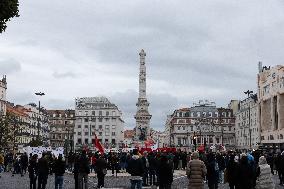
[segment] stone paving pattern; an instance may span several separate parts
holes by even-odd
[[[29,189],[29,179],[27,173],[23,178],[19,175],[15,175],[14,177],[10,176],[13,174],[9,173],[3,173],[1,178],[0,179],[0,189]],[[107,176],[105,182],[105,187],[108,188],[118,188],[129,189],[130,185],[129,176],[117,176],[119,177],[111,176]],[[179,189],[186,188],[187,186],[187,178],[185,177],[179,176],[175,174],[176,175],[173,182],[172,189]],[[64,189],[74,189],[74,182],[73,175],[69,174],[65,174],[64,179]],[[48,179],[48,181],[46,189],[54,189],[54,175],[50,175]],[[97,181],[97,180],[95,176],[91,176],[89,180],[89,188],[91,189],[95,188]],[[275,175],[274,178],[276,185],[276,189],[283,189],[284,187],[279,185],[279,181]],[[224,184],[220,185],[219,189],[227,189],[229,188],[228,184]],[[207,185],[205,183],[205,189],[208,189]],[[150,187],[145,187],[145,189],[148,188],[152,188]],[[153,189],[157,187],[152,187]]]

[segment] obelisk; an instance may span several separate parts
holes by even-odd
[[[136,120],[135,135],[135,139],[140,141],[144,141],[148,139],[150,135],[150,122],[152,115],[150,115],[148,111],[149,103],[146,96],[146,71],[145,58],[146,54],[143,49],[142,49],[140,53],[139,52],[140,60],[139,79],[139,94],[138,101],[136,104],[137,108],[137,112],[135,116],[134,116]]]

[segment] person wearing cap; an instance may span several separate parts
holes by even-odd
[[[204,189],[204,178],[207,173],[207,170],[205,164],[200,160],[199,159],[199,153],[197,152],[193,152],[192,155],[192,160],[188,162],[186,173],[187,176],[189,181],[188,185],[188,189]]]
[[[133,155],[129,161],[128,164],[127,171],[131,176],[130,180],[131,184],[131,189],[135,189],[137,186],[137,189],[142,189],[142,180],[144,173],[144,168],[142,160],[139,156],[138,154],[138,150],[136,149],[133,150]]]

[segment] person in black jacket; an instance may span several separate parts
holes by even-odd
[[[49,171],[49,165],[47,160],[46,153],[42,153],[42,157],[38,160],[38,189],[45,189],[46,187]]]
[[[209,153],[207,157],[207,166],[206,164],[207,169],[207,173],[206,177],[208,181],[208,185],[209,189],[218,189],[219,173],[219,167],[216,159],[215,158],[215,154],[211,153]]]
[[[22,154],[20,158],[21,170],[21,176],[23,176],[26,172],[28,165],[28,157],[26,153]]]
[[[133,155],[131,159],[129,160],[127,170],[128,173],[131,174],[130,183],[131,181],[131,189],[135,189],[137,185],[137,189],[142,189],[142,178],[144,174],[144,168],[143,163],[141,159],[138,154],[138,150],[136,149],[133,150]]]
[[[30,182],[30,189],[36,189],[36,183],[38,172],[38,167],[37,160],[38,156],[36,155],[37,154],[33,155],[29,163],[28,169]]]
[[[153,152],[149,153],[148,157],[149,163],[149,183],[150,185],[154,185],[156,182],[157,166],[157,161],[153,153],[151,153]]]
[[[161,156],[161,157],[158,169],[157,168],[159,179],[159,188],[162,189],[171,189],[172,181],[173,183],[173,174],[172,170],[173,168],[169,163],[167,157],[165,155]]]
[[[64,177],[63,176],[65,172],[65,161],[63,161],[62,153],[61,155],[60,153],[57,160],[55,160],[53,170],[55,174],[55,189],[62,189],[63,187],[63,181]]]
[[[227,180],[229,184],[230,189],[236,189],[237,180],[238,180],[237,176],[238,164],[238,156],[235,156],[233,153],[232,155],[231,153],[230,158],[228,162],[226,170],[227,170]]]
[[[78,181],[79,167],[79,157],[76,153],[74,156],[74,167],[73,171],[75,184],[75,189],[78,189],[79,185],[78,187]]]
[[[79,159],[78,170],[78,181],[79,187],[77,188],[82,189],[88,189],[88,175],[90,172],[89,164],[89,160],[86,154],[86,152],[87,151],[83,150],[81,155]]]
[[[106,160],[105,160],[103,155],[100,155],[99,159],[96,162],[96,171],[98,179],[98,184],[97,188],[105,187],[104,186],[104,179],[107,172],[107,164]]]
[[[240,189],[252,189],[253,171],[248,162],[248,156],[247,158],[246,154],[241,154],[241,157],[237,172],[237,176],[236,178],[238,179],[237,188]]]

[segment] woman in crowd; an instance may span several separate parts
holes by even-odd
[[[259,165],[257,171],[257,175],[258,177],[256,183],[256,189],[275,189],[275,184],[273,183],[271,169],[270,165],[268,165],[265,157],[263,156],[262,155],[259,159]]]

